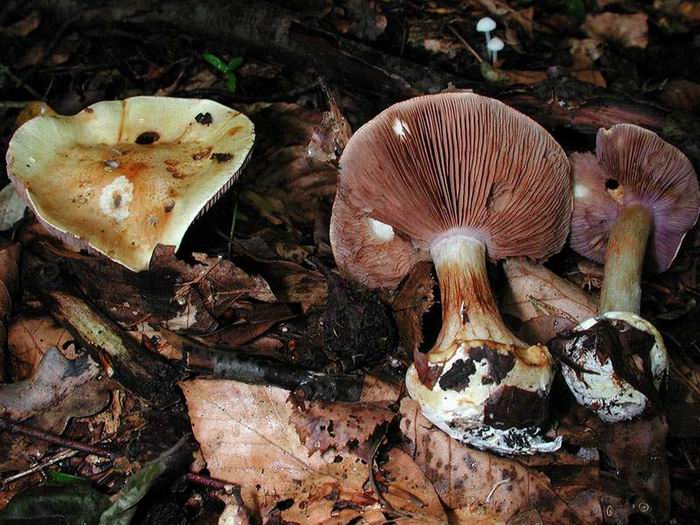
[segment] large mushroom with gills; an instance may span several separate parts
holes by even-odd
[[[392,228],[393,232],[433,259],[438,277],[442,304],[442,328],[424,363],[416,363],[407,371],[406,388],[432,423],[452,436],[477,447],[505,453],[528,453],[557,450],[561,440],[547,441],[537,431],[547,414],[547,401],[553,375],[551,355],[543,345],[528,346],[515,337],[501,319],[488,280],[486,258],[497,260],[509,256],[528,256],[541,261],[560,250],[568,234],[572,203],[570,171],[566,155],[552,137],[534,121],[496,100],[470,93],[458,92],[412,98],[388,108],[357,131],[350,140],[340,160],[339,197],[361,213]]]
[[[178,246],[190,224],[210,207],[236,180],[252,149],[255,135],[252,122],[243,114],[213,101],[159,97],[135,97],[126,100],[98,102],[73,116],[41,115],[22,125],[12,137],[7,153],[7,169],[9,177],[38,219],[49,231],[73,248],[98,252],[134,271],[147,270],[154,248],[158,244]]]
[[[686,232],[696,223],[700,207],[700,191],[696,175],[690,162],[682,152],[652,132],[635,125],[620,124],[598,132],[595,153],[574,153],[571,158],[574,177],[574,211],[572,220],[571,247],[579,253],[605,265],[598,316],[585,321],[572,332],[552,342],[564,356],[563,374],[577,401],[595,411],[602,420],[612,423],[639,416],[656,396],[667,370],[668,360],[662,337],[652,324],[640,316],[642,272],[659,273],[667,270],[676,256]]]

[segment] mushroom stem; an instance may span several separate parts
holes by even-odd
[[[430,353],[430,361],[439,361],[447,353],[451,354],[454,341],[486,340],[509,345],[525,346],[507,328],[500,315],[490,287],[486,266],[486,251],[484,243],[473,237],[456,234],[440,238],[430,249],[439,280],[442,303],[442,327],[435,346]]]
[[[639,314],[641,299],[641,278],[647,244],[652,226],[652,219],[651,214],[647,208],[639,203],[622,208],[611,231],[606,250],[604,277],[601,294],[599,313],[614,311],[629,312]]]

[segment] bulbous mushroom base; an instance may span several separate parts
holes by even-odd
[[[575,328],[571,334],[557,339],[554,343],[564,358],[562,368],[565,380],[578,403],[591,409],[605,422],[614,423],[634,418],[642,414],[649,405],[650,397],[654,398],[667,373],[668,358],[661,334],[647,321],[634,313],[611,311],[585,321]]]
[[[553,376],[549,352],[543,346],[537,345],[524,349],[494,342],[493,341],[455,341],[455,350],[448,360],[430,364],[430,375],[438,376],[431,388],[422,383],[414,365],[409,368],[406,377],[406,387],[410,396],[420,404],[422,412],[432,423],[452,437],[477,448],[509,455],[556,451],[561,445],[561,437],[549,442],[542,436],[539,427],[547,414],[549,392]]]

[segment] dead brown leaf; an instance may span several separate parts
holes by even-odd
[[[14,381],[26,380],[36,373],[38,366],[47,350],[51,347],[57,348],[68,360],[77,358],[74,345],[68,345],[63,349],[64,344],[73,339],[68,332],[57,324],[51,316],[32,315],[20,312],[13,320],[9,328],[8,339],[9,360]]]
[[[603,521],[599,499],[601,495],[595,488],[595,479],[589,477],[585,486],[557,492],[547,477],[513,459],[503,458],[462,445],[434,427],[422,414],[416,401],[406,398],[401,403],[400,413],[403,417],[401,429],[408,441],[404,449],[416,462],[431,481],[442,501],[450,509],[469,509],[474,518],[495,513],[504,521],[514,520],[524,512],[536,513],[541,524],[596,524]]]
[[[588,15],[581,28],[589,37],[604,40],[616,41],[625,47],[636,48],[646,48],[648,44],[648,15],[644,13],[624,14],[619,14],[607,12],[605,13]]]
[[[503,313],[517,318],[521,323],[518,335],[526,341],[533,343],[546,342],[563,330],[572,328],[584,320],[594,316],[597,308],[593,300],[580,289],[542,266],[523,258],[508,259],[503,266],[507,281],[498,293],[500,306]]]
[[[667,83],[661,93],[660,97],[663,103],[671,108],[688,112],[694,112],[700,109],[700,84],[695,82],[681,79],[682,80],[674,80]]]
[[[333,403],[316,402],[297,406],[289,421],[296,429],[303,443],[309,450],[310,455],[316,452],[324,453],[331,448],[338,452],[347,448],[355,454],[367,460],[369,450],[366,445],[369,439],[378,428],[387,424],[396,417],[396,413],[389,408],[387,402]]]

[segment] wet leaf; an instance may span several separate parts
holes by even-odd
[[[14,37],[24,37],[36,30],[39,26],[41,18],[39,11],[31,11],[27,16],[11,25],[0,29],[0,35]]]

